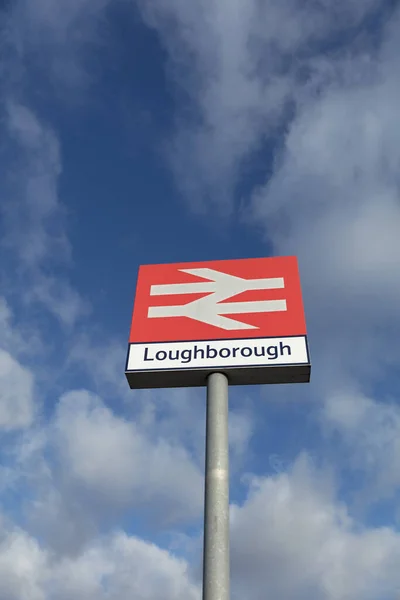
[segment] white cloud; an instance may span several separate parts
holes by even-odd
[[[0,529],[0,593],[4,600],[20,600],[24,599],[35,600],[44,600],[43,585],[46,574],[46,558],[45,554],[41,549],[38,543],[24,532],[18,529],[7,530],[1,522]]]
[[[26,428],[32,424],[34,418],[35,412],[33,388],[33,377],[30,371],[25,368],[6,351],[0,349],[0,429],[7,431]]]
[[[19,87],[20,83],[34,80],[35,72],[45,71],[48,78],[47,83],[53,86],[53,93],[64,102],[74,99],[76,90],[81,93],[91,81],[90,73],[85,67],[85,53],[88,47],[102,41],[102,18],[107,7],[114,0],[18,0],[7,7],[3,20],[5,34],[4,38],[7,61],[3,67],[2,73],[7,79],[10,87]]]
[[[197,600],[199,596],[198,588],[190,581],[186,563],[178,559],[156,546],[122,533],[116,533],[106,537],[96,539],[77,556],[73,558],[58,559],[22,530],[3,523],[0,534],[0,595],[5,600],[48,600],[55,598],[62,600],[93,600],[97,599],[112,600],[123,600],[134,597],[138,600],[157,600],[161,597],[167,600]]]
[[[185,392],[182,397],[176,393],[160,399],[148,392],[142,398],[134,397],[134,403],[142,405],[134,410],[129,420],[107,408],[98,396],[84,390],[65,393],[57,405],[53,420],[28,431],[25,436],[16,440],[16,446],[10,455],[13,459],[14,475],[11,480],[8,472],[4,474],[3,489],[7,484],[15,490],[29,489],[29,502],[21,502],[28,528],[58,554],[66,555],[79,553],[98,531],[139,515],[145,527],[176,536],[177,528],[197,523],[201,520],[203,507],[204,465],[204,403]],[[231,439],[232,473],[233,477],[245,458],[252,431],[252,420],[248,413],[233,411],[230,416],[232,435]]]
[[[198,210],[209,204],[214,208],[231,209],[235,186],[239,179],[244,162],[265,140],[266,134],[273,134],[280,125],[289,101],[297,97],[299,85],[309,67],[309,59],[319,53],[321,45],[336,44],[341,31],[357,27],[365,17],[378,8],[380,3],[376,0],[343,2],[317,1],[306,7],[298,0],[272,0],[262,3],[255,0],[244,2],[240,0],[220,2],[209,0],[189,4],[180,0],[159,0],[151,3],[139,2],[147,22],[157,29],[169,52],[173,76],[184,90],[185,100],[189,99],[192,107],[188,120],[179,116],[173,163],[179,185],[183,189],[186,199]]]
[[[52,129],[44,124],[29,108],[15,101],[9,101],[7,108],[7,117],[6,121],[11,143],[15,144],[19,152],[18,158],[12,167],[18,171],[18,177],[14,184],[15,197],[9,200],[3,208],[7,221],[7,230],[3,243],[17,251],[20,260],[30,267],[35,267],[50,255],[60,254],[65,257],[69,257],[70,247],[64,233],[60,235],[52,232],[50,228],[52,224],[51,220],[62,219],[62,210],[57,193],[57,180],[61,170],[60,152],[58,139]]]
[[[253,478],[247,498],[242,506],[233,506],[231,512],[232,598],[241,598],[245,595],[250,600],[260,600],[267,595],[284,600],[299,598],[334,600],[373,600],[377,598],[394,598],[400,587],[400,580],[397,566],[400,555],[400,535],[389,528],[366,528],[350,517],[345,506],[337,500],[334,482],[327,474],[313,469],[304,455],[298,459],[290,472],[269,478]],[[73,597],[84,600],[102,597],[122,600],[131,596],[148,600],[160,597],[161,589],[163,598],[199,598],[201,587],[190,580],[188,564],[156,546],[121,532],[91,538],[72,554],[58,554],[41,545],[25,531],[3,522],[0,538],[0,574],[4,574],[1,591],[6,590],[9,598],[17,600],[26,596],[46,600],[53,597],[68,600]]]
[[[50,126],[41,121],[37,115],[25,105],[9,100],[7,107],[6,125],[9,135],[10,147],[16,149],[9,171],[14,174],[12,178],[11,195],[3,204],[4,225],[3,246],[15,254],[20,269],[13,274],[12,285],[17,288],[21,301],[26,305],[38,304],[55,316],[63,325],[72,326],[89,308],[87,304],[69,282],[66,275],[61,273],[55,278],[49,269],[49,265],[62,267],[71,263],[71,247],[65,231],[64,208],[58,196],[58,180],[61,170],[61,158],[58,138]]]
[[[169,439],[160,432],[151,433],[141,424],[140,411],[136,422],[115,414],[95,395],[83,390],[64,394],[58,403],[53,420],[39,423],[12,439],[4,450],[4,455],[7,459],[0,473],[0,485],[3,493],[16,498],[15,511],[24,515],[24,523],[30,533],[38,537],[49,550],[59,555],[76,555],[101,531],[108,531],[114,526],[139,518],[144,529],[154,532],[167,531],[198,522],[202,515],[203,497],[203,461],[200,469],[180,440]]]
[[[395,71],[383,77],[375,65],[373,81],[361,85],[333,86],[318,97],[310,97],[291,126],[286,137],[284,150],[273,176],[263,190],[257,192],[254,198],[254,206],[257,217],[263,216],[270,237],[279,251],[296,249],[302,257],[302,251],[308,260],[323,261],[341,288],[342,294],[352,294],[360,283],[369,296],[379,295],[384,303],[388,301],[387,294],[381,295],[381,285],[397,286],[392,274],[398,266],[398,239],[395,233],[399,218],[397,200],[399,155],[398,146],[400,131],[396,126],[397,106],[394,100],[396,96]],[[286,229],[281,225],[275,230],[278,219],[284,219]],[[352,69],[357,70],[359,63],[355,61]]]
[[[67,369],[78,369],[89,374],[92,386],[91,388],[107,398],[109,394],[114,398],[119,397],[126,399],[127,409],[137,406],[134,398],[135,392],[129,389],[126,379],[122,376],[127,352],[127,345],[121,339],[108,337],[98,328],[94,327],[89,333],[77,332],[71,340],[66,363]]]
[[[232,462],[232,457],[234,460],[241,460],[247,455],[254,430],[254,416],[251,411],[242,409],[241,411],[235,410],[237,411],[230,410],[229,415],[229,440],[231,456],[231,464]]]
[[[29,300],[38,302],[60,321],[64,325],[71,328],[81,318],[88,315],[91,309],[90,304],[82,298],[79,293],[67,280],[52,276],[44,276],[41,274],[37,274],[32,289],[25,295]]]
[[[400,536],[388,528],[367,529],[350,518],[345,507],[337,501],[332,480],[313,470],[304,456],[298,460],[292,472],[269,478],[254,479],[247,499],[242,506],[233,506],[231,513],[232,541],[232,598],[241,598],[245,595],[250,600],[260,600],[267,595],[284,600],[303,598],[331,600],[365,600],[378,598],[394,598],[400,587],[400,581],[397,567],[400,556]],[[0,546],[1,597],[14,600],[28,598],[48,600],[53,597],[68,600],[72,597],[83,600],[102,598],[123,600],[130,597],[146,600],[165,598],[189,598],[194,600],[200,597],[200,587],[191,581],[187,563],[174,557],[166,551],[135,537],[118,532],[94,538],[73,555],[58,556],[39,544],[35,539],[21,529],[3,521],[1,525]]]
[[[232,508],[232,545],[233,597],[238,599],[245,596],[254,600],[260,600],[266,597],[288,599],[322,598],[326,600],[364,600],[378,598],[394,598],[399,589],[400,579],[396,565],[400,556],[400,536],[389,528],[367,529],[352,520],[347,513],[345,506],[337,502],[331,480],[322,473],[314,473],[304,456],[298,460],[291,473],[254,481],[253,488],[244,506]]]
[[[355,378],[364,386],[388,377],[398,359],[397,341],[400,325],[398,316],[400,255],[400,208],[399,203],[400,129],[398,125],[398,66],[397,37],[391,26],[383,29],[384,44],[369,59],[354,57],[338,58],[332,71],[325,60],[326,80],[317,90],[312,83],[299,94],[297,114],[288,128],[280,154],[276,159],[274,170],[266,184],[253,194],[252,207],[254,222],[264,231],[276,254],[295,254],[299,256],[307,319],[311,334],[311,353],[314,363],[313,377],[324,396],[327,390],[354,384]],[[398,23],[399,14],[391,20]]]
[[[189,455],[183,447],[160,438],[153,440],[146,437],[135,424],[113,414],[110,409],[106,408],[99,398],[84,391],[67,393],[61,398],[57,411],[54,433],[54,441],[60,452],[64,471],[76,483],[96,498],[99,505],[103,503],[118,507],[139,507],[152,510],[152,519],[167,522],[185,519],[197,516],[201,512],[202,500],[202,476],[191,460]]]
[[[32,325],[26,324],[22,327],[20,323],[16,324],[16,319],[10,306],[4,297],[0,297],[0,345],[2,349],[7,351],[16,357],[28,357],[38,353],[42,348],[38,333]]]
[[[67,101],[87,78],[82,60],[84,47],[96,40],[98,23],[109,0],[80,0],[56,2],[49,0],[18,1],[7,6],[2,19],[4,30],[4,51],[0,65],[0,77],[4,91],[2,99],[4,134],[7,150],[4,155],[7,166],[7,176],[1,187],[5,200],[2,204],[3,226],[2,245],[16,256],[19,268],[13,272],[12,285],[19,288],[18,295],[25,304],[38,304],[55,316],[63,325],[72,326],[88,311],[88,305],[69,281],[66,273],[59,273],[54,277],[52,271],[55,265],[60,269],[71,264],[71,246],[66,232],[65,209],[59,195],[58,187],[62,166],[60,144],[56,131],[41,115],[37,103],[34,109],[32,99],[28,92],[31,76],[36,82],[37,68],[48,75],[48,84],[55,83],[54,91]],[[70,95],[64,94],[65,85],[69,86]]]
[[[76,598],[86,600],[93,598],[127,599],[133,597],[139,600],[156,600],[161,596],[167,600],[180,599],[197,600],[199,596],[198,589],[189,581],[187,565],[156,546],[118,532],[106,540],[95,543],[76,559],[65,559],[55,566],[50,581],[55,594],[60,599]]]
[[[396,497],[400,484],[400,410],[395,402],[379,402],[365,396],[354,389],[353,391],[339,392],[328,397],[324,405],[322,416],[324,426],[328,428],[328,433],[339,433],[346,449],[345,459],[348,467],[354,471],[361,471],[364,476],[364,484],[356,494],[358,503],[367,506],[371,503],[378,500]]]
[[[178,389],[141,391],[135,393],[135,401],[132,405],[132,391],[131,400],[127,399],[131,406],[127,410],[140,426],[141,430],[147,434],[153,440],[161,437],[173,445],[181,445],[189,451],[197,467],[203,472],[205,463],[206,395],[205,388],[195,389]],[[238,471],[242,469],[244,460],[246,460],[255,428],[253,408],[247,394],[232,392],[231,397],[229,415],[229,429],[230,463],[231,476],[235,477]]]
[[[291,471],[268,478],[253,478],[245,503],[231,507],[232,598],[241,598],[245,595],[250,600],[260,600],[267,595],[285,600],[301,598],[332,600],[373,600],[377,598],[394,598],[400,587],[400,580],[397,566],[400,555],[400,535],[389,528],[368,528],[351,518],[344,504],[338,502],[333,479],[325,473],[313,469],[304,455],[298,459]],[[199,598],[201,585],[191,582],[188,564],[156,546],[124,533],[112,533],[99,537],[93,535],[72,553],[59,553],[42,546],[26,532],[4,521],[0,538],[0,589],[4,597],[17,600],[26,597],[47,600],[53,597],[68,600],[73,597],[84,600],[95,598],[142,598],[147,600],[160,597],[160,589],[164,598]],[[57,519],[74,517],[60,512]],[[200,547],[196,547],[196,560],[200,560]]]

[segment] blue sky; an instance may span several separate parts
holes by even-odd
[[[130,391],[123,374],[137,269],[140,264],[296,254],[299,258],[313,367],[310,385],[233,388],[230,402],[232,599],[395,600],[400,592],[399,474],[400,470],[399,346],[400,248],[399,9],[395,1],[205,0],[16,0],[0,6],[0,282],[0,600],[125,600],[195,600],[201,597],[201,548],[203,493],[205,390]]]

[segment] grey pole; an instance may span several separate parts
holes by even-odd
[[[213,373],[208,377],[207,384],[206,450],[204,528],[203,573],[203,600],[230,600],[229,528],[229,452],[228,429],[228,378],[222,373]]]

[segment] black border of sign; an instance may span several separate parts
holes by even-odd
[[[243,367],[233,367],[215,366],[208,368],[201,367],[191,368],[169,369],[127,370],[130,346],[147,344],[147,342],[138,342],[129,344],[125,365],[125,374],[131,389],[146,389],[192,387],[206,386],[207,377],[214,372],[221,372],[226,374],[231,385],[279,384],[286,383],[306,383],[310,381],[311,369],[309,349],[307,335],[298,335],[294,336],[273,336],[269,338],[239,338],[237,341],[254,340],[258,339],[305,338],[307,358],[307,363],[294,364],[292,363],[275,365],[271,364],[261,365],[247,365]],[[186,340],[155,342],[149,342],[148,345],[154,344],[189,343],[209,343],[228,340],[225,338],[209,340]],[[228,341],[236,341],[234,337]]]

